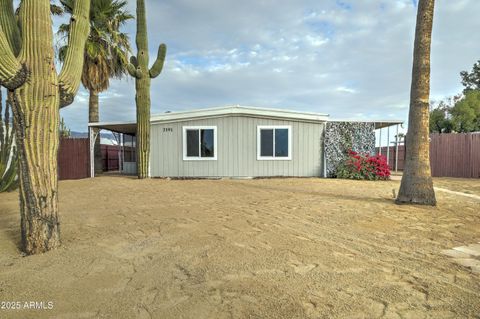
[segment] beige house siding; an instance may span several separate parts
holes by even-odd
[[[302,177],[323,175],[323,135],[325,126],[324,122],[289,120],[280,120],[237,115],[192,120],[152,123],[151,128],[151,145],[150,172],[152,177],[257,177],[280,176],[295,176]],[[261,125],[290,125],[292,130],[292,160],[257,160],[257,127]],[[183,159],[183,126],[217,126],[217,160],[193,161]]]

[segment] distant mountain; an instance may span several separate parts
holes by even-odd
[[[118,144],[113,134],[111,133],[100,133],[101,140],[101,144],[116,145]],[[88,132],[81,132],[71,131],[71,138],[88,138]]]

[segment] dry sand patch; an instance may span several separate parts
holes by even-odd
[[[480,241],[479,201],[438,192],[439,208],[400,206],[393,205],[392,188],[398,188],[399,182],[364,182],[316,179],[297,179],[194,181],[138,180],[130,178],[101,177],[93,180],[60,182],[60,202],[64,247],[44,255],[22,258],[17,250],[18,230],[17,194],[0,194],[0,300],[51,300],[56,305],[52,311],[0,311],[0,317],[19,318],[474,318],[480,314],[480,276],[442,254],[442,250]],[[442,187],[447,188],[449,183],[442,179]]]

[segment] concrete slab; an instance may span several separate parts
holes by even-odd
[[[450,257],[457,258],[470,258],[471,255],[457,250],[451,249],[447,249],[449,250],[443,250],[442,253],[443,254]]]
[[[473,245],[463,246],[453,248],[454,250],[462,252],[473,256],[480,257],[480,245],[478,244],[471,244]]]
[[[480,201],[480,196],[475,195],[471,194],[464,193],[462,192],[452,191],[447,189],[436,187],[433,188],[437,191],[439,191],[444,192],[455,195],[463,196],[478,200]]]
[[[480,268],[480,260],[469,258],[456,258],[453,260],[459,264],[466,267],[473,268]]]
[[[463,266],[471,269],[475,273],[480,273],[480,243],[476,244],[471,244],[466,246],[462,246],[456,247],[452,249],[443,250],[441,253],[449,257],[453,257],[455,262]]]

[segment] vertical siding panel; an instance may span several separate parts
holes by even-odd
[[[304,146],[303,141],[305,141],[305,133],[303,127],[303,125],[299,124],[298,123],[299,130],[298,128],[298,133],[295,139],[295,142],[298,148],[298,155],[297,159],[294,164],[295,166],[295,176],[301,176],[301,168],[300,164],[305,156],[306,150]]]
[[[164,125],[157,125],[158,131],[158,137],[157,150],[156,154],[161,162],[159,166],[161,167],[161,177],[167,177],[175,175],[175,167],[179,165],[179,162],[175,163],[170,161],[170,153],[175,155],[176,149],[170,145],[170,141],[167,137],[162,134],[163,127],[168,127],[168,124]],[[172,140],[176,137],[172,136]]]
[[[217,162],[218,170],[218,175],[220,176],[224,176],[226,170],[225,168],[225,164],[227,159],[226,148],[228,144],[228,137],[225,131],[225,119],[222,119],[222,120],[218,122],[217,134],[218,142],[217,140],[218,146],[217,144],[218,150],[218,164]]]
[[[235,139],[235,143],[233,144],[234,164],[234,169],[233,171],[235,176],[239,176],[239,169],[241,161],[239,157],[239,148],[238,150],[239,144],[239,139],[242,132],[240,132],[239,127],[239,118],[237,117],[233,117],[233,125],[232,130],[233,128],[233,133],[232,135]]]
[[[155,176],[158,174],[157,163],[159,159],[156,155],[156,150],[157,148],[156,144],[158,141],[158,136],[156,136],[156,125],[151,125],[150,130],[151,145],[150,150],[150,157],[149,161],[150,165],[150,170],[151,176]]]
[[[250,144],[255,146],[251,149],[252,154],[249,155],[251,161],[251,165],[248,167],[251,167],[251,171],[250,175],[257,176],[258,176],[259,172],[259,164],[257,160],[257,126],[255,122],[252,118],[248,118],[249,125],[249,131],[250,136],[248,140]]]
[[[256,129],[251,118],[245,118],[248,123],[248,133],[247,135],[248,137],[245,143],[248,148],[249,151],[247,152],[248,156],[248,163],[247,169],[246,176],[251,176],[255,174],[250,171],[250,168],[252,168],[256,167],[255,162],[256,164],[257,148],[256,133]],[[248,147],[248,145],[253,145],[253,147]]]
[[[158,139],[154,144],[156,145],[155,156],[159,159],[157,159],[159,171],[157,176],[162,177],[167,176],[170,172],[167,160],[167,152],[174,152],[174,150],[171,150],[166,143],[166,140],[164,136],[162,136],[161,132],[163,129],[164,125],[155,124],[156,134],[154,138]]]
[[[152,177],[158,176],[162,176],[164,171],[163,166],[164,162],[162,157],[162,153],[160,150],[159,143],[161,143],[160,129],[160,125],[153,124],[151,127],[151,136],[152,144],[151,142],[152,147],[151,154],[151,173]]]
[[[324,124],[320,123],[311,123],[283,120],[276,120],[237,116],[195,120],[166,124],[156,124],[152,125],[152,154],[152,176],[249,176],[318,176],[322,174],[323,162],[323,148],[322,148]],[[292,129],[292,143],[291,148],[292,160],[286,161],[257,161],[257,125],[290,125]],[[183,161],[183,126],[213,126],[217,126],[217,161]],[[173,132],[163,134],[163,127],[171,127]]]
[[[288,176],[294,176],[294,167],[295,159],[297,158],[299,150],[298,145],[296,145],[295,141],[296,137],[298,134],[298,126],[297,122],[293,122],[292,125],[292,145],[290,145],[292,154],[292,161],[289,161],[288,166]]]
[[[302,165],[304,172],[302,172],[306,175],[313,175],[314,169],[315,171],[315,164],[313,160],[314,153],[315,149],[315,138],[313,134],[313,127],[311,123],[307,124],[308,130],[308,137],[307,141],[311,141],[309,142],[312,143],[308,149],[308,160]]]
[[[231,174],[236,175],[236,170],[238,166],[238,162],[237,151],[236,151],[238,140],[237,141],[236,121],[236,117],[230,117],[229,120],[229,127],[228,127],[230,139],[229,148],[229,162],[228,160],[229,166],[228,173]]]

